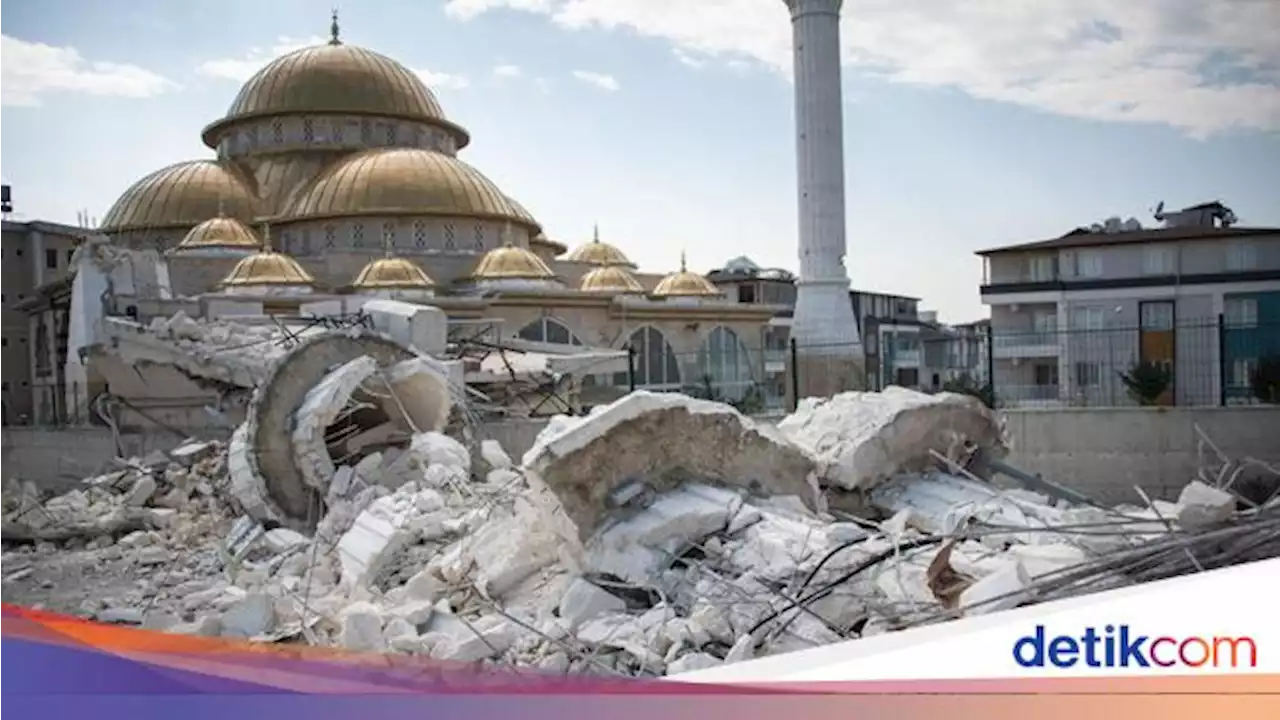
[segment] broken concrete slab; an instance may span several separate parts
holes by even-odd
[[[612,594],[592,583],[578,577],[572,583],[561,598],[559,606],[559,615],[568,625],[571,630],[578,628],[582,623],[603,615],[624,612],[627,606],[625,600]]]
[[[953,393],[926,394],[892,385],[881,392],[846,392],[827,399],[807,398],[802,400],[797,410],[779,422],[777,427],[786,438],[809,451],[819,461],[822,483],[848,490],[869,489],[900,473],[926,471],[936,463],[929,450],[944,453],[968,441],[987,449],[995,457],[1001,457],[1006,450],[998,417],[974,397]]]
[[[608,507],[608,497],[619,487],[641,477],[659,493],[672,488],[689,479],[714,481],[758,493],[796,495],[815,511],[824,506],[816,482],[814,460],[768,425],[756,423],[729,406],[676,394],[638,391],[596,411],[578,423],[566,423],[563,433],[543,436],[525,456],[525,467],[538,475],[556,495],[584,541],[598,527]]]
[[[377,370],[377,361],[371,356],[361,356],[348,361],[321,378],[304,396],[301,403],[293,414],[293,431],[291,437],[295,461],[304,483],[325,494],[336,469],[327,446],[327,430],[346,408],[354,391]]]
[[[1176,509],[1176,521],[1185,529],[1197,529],[1227,521],[1235,511],[1237,502],[1234,496],[1227,492],[1210,486],[1197,480],[1184,487],[1179,496]]]

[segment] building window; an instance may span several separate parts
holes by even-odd
[[[1100,385],[1101,373],[1101,368],[1099,363],[1087,362],[1077,362],[1075,365],[1075,379],[1077,386],[1084,387],[1096,386]]]
[[[566,345],[584,345],[581,341],[566,325],[555,319],[544,317],[530,323],[523,327],[517,334],[519,338],[527,341],[559,344]]]
[[[680,390],[680,374],[676,355],[662,333],[655,328],[647,327],[634,332],[627,343],[635,352],[635,380],[637,386],[669,390]],[[626,385],[628,380],[626,372],[615,375],[615,385]]]
[[[1145,248],[1143,256],[1143,274],[1153,276],[1166,276],[1176,274],[1176,253],[1173,248],[1156,246]]]
[[[1257,269],[1258,262],[1256,246],[1250,243],[1238,242],[1228,246],[1227,253],[1226,267],[1228,271],[1248,271]]]
[[[1102,330],[1104,327],[1104,316],[1103,309],[1098,307],[1089,307],[1085,308],[1075,308],[1073,312],[1073,328],[1077,330]]]
[[[70,265],[73,261],[75,249],[71,249],[66,251],[66,262]]]
[[[484,227],[480,224],[476,224],[474,228],[474,246],[477,251],[483,251],[485,247],[484,236]]]
[[[1055,364],[1038,364],[1034,366],[1034,381],[1036,386],[1054,386],[1058,385],[1058,366]]]
[[[324,226],[325,249],[334,249],[336,245],[336,229],[334,225],[330,224]]]
[[[710,384],[714,393],[725,400],[734,401],[744,399],[751,387],[751,373],[749,353],[735,332],[725,327],[716,327],[710,333],[699,350],[698,357],[700,380],[705,384]]]
[[[343,125],[341,120],[335,119],[332,126],[332,139],[335,144],[341,144],[344,140],[344,132]]]
[[[353,248],[362,248],[364,239],[364,229],[362,223],[357,222],[353,224],[352,239]]]
[[[1237,358],[1233,360],[1230,383],[1232,387],[1243,388],[1251,387],[1253,377],[1257,366],[1257,360],[1254,358]]]
[[[1237,298],[1226,300],[1224,308],[1226,323],[1229,327],[1238,328],[1249,328],[1256,327],[1258,322],[1258,307],[1256,298]]]
[[[456,250],[455,228],[452,223],[445,223],[443,227],[444,243],[445,250],[450,251]]]
[[[395,124],[387,124],[385,131],[385,141],[387,146],[393,146],[396,144],[397,134],[397,128]]]
[[[58,258],[56,249],[45,249],[45,264],[47,269],[56,269],[58,266]]]
[[[366,146],[371,145],[373,133],[372,126],[369,120],[365,119],[360,121],[360,127],[361,143]]]
[[[282,121],[277,120],[272,123],[273,142],[277,145],[284,143],[284,130]]]
[[[417,248],[426,248],[426,231],[424,223],[421,221],[415,221],[413,225],[414,243]]]
[[[1055,279],[1056,272],[1056,256],[1043,255],[1031,258],[1030,263],[1030,280],[1033,282],[1047,282]]]
[[[1079,275],[1086,278],[1096,278],[1101,277],[1103,273],[1102,262],[1102,256],[1100,252],[1095,250],[1085,250],[1078,253],[1077,259]]]
[[[1169,302],[1151,302],[1140,305],[1140,323],[1141,329],[1151,331],[1168,331],[1173,329],[1175,321],[1173,303]]]
[[[314,129],[314,124],[312,118],[303,118],[303,136],[304,142],[309,144],[314,142],[315,138]]]
[[[869,330],[866,334],[865,345],[865,352],[868,354],[876,354],[878,351],[878,333]]]
[[[394,222],[385,222],[383,228],[383,239],[384,247],[390,249],[394,249],[396,245],[396,228]]]

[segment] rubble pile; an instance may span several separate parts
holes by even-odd
[[[821,402],[808,401],[775,428],[720,404],[677,395],[635,392],[582,418],[555,417],[518,464],[492,439],[472,448],[437,430],[414,432],[395,463],[311,464],[306,480],[324,495],[324,516],[306,533],[244,514],[228,489],[227,452],[220,446],[145,460],[56,499],[7,492],[5,571],[5,598],[47,597],[51,608],[176,632],[423,656],[439,660],[565,673],[669,675],[1280,554],[1280,502],[1244,500],[1217,482],[1193,481],[1176,501],[1110,508],[1027,490],[1001,490],[982,474],[985,461],[1004,455],[999,423],[987,409],[954,395],[927,396],[895,388],[884,393],[849,393]],[[100,586],[76,608],[39,589],[57,562],[102,563],[106,553],[126,567],[115,586]],[[35,536],[36,530],[97,523],[135,511],[150,519],[146,528],[122,527],[93,536]],[[365,374],[358,364],[330,369],[331,390],[298,395],[316,405],[325,391],[343,399]],[[827,508],[827,496],[853,491],[864,499],[857,515]],[[330,423],[335,411],[316,406],[317,427]],[[50,519],[37,528],[32,514]]]

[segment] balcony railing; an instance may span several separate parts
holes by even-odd
[[[1060,385],[1039,385],[1035,384],[1025,385],[998,383],[996,400],[1002,405],[1009,406],[1043,404],[1058,402],[1060,398]]]
[[[1048,331],[1008,332],[997,333],[994,338],[996,347],[1001,348],[1009,348],[1056,345],[1060,342],[1056,329]]]

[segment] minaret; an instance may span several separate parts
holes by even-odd
[[[858,324],[853,312],[845,263],[846,247],[842,99],[839,14],[843,0],[784,0],[790,11],[793,29],[797,156],[800,271],[791,333],[797,344],[799,397],[822,396],[865,387],[864,358]]]

